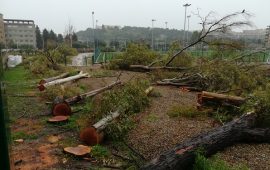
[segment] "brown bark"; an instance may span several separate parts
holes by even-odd
[[[103,87],[99,89],[94,90],[80,95],[69,98],[64,101],[71,105],[80,101],[86,98],[91,97],[92,97],[105,91],[112,88],[117,85],[121,84],[121,81],[119,80],[115,82],[114,82],[111,84],[107,86]]]
[[[130,65],[129,68],[129,70],[144,72],[147,72],[155,70],[163,70],[176,71],[180,71],[189,69],[190,68],[182,67],[177,67],[161,66],[154,67],[142,65]]]
[[[208,157],[225,148],[239,142],[270,142],[270,129],[254,129],[255,124],[256,120],[256,113],[251,112],[241,116],[241,117],[226,124],[225,125],[205,133],[203,133],[178,145],[174,148],[164,153],[157,158],[152,161],[141,169],[165,170],[170,169],[191,169],[193,165],[195,158],[195,154],[197,150],[202,149],[204,150],[206,156]]]
[[[233,105],[238,106],[244,103],[245,102],[245,98],[244,98],[237,96],[228,95],[216,93],[203,91],[199,94],[198,95],[198,104],[203,105],[210,101],[211,102],[218,102],[225,103]]]

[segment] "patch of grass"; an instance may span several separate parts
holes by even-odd
[[[151,97],[162,97],[162,94],[158,91],[154,89],[149,95]]]
[[[155,114],[151,113],[152,114],[147,115],[146,119],[148,120],[146,121],[152,122],[156,122],[154,121],[158,120],[158,118]]]
[[[169,111],[167,113],[169,116],[173,118],[173,117],[177,117],[181,116],[183,117],[192,118],[205,115],[205,113],[197,110],[197,108],[193,106],[178,106],[176,105],[169,109]]]
[[[92,77],[100,78],[103,77],[109,77],[116,76],[115,72],[111,70],[100,70],[92,72],[91,76],[92,74]]]
[[[93,146],[91,151],[91,155],[96,158],[105,158],[109,156],[109,150],[105,147],[100,145],[97,145]]]
[[[76,137],[72,136],[69,136],[65,137],[65,139],[61,139],[59,142],[59,143],[62,147],[66,147],[77,146],[79,142]]]
[[[11,133],[11,137],[12,141],[16,140],[17,139],[32,140],[34,140],[38,138],[38,136],[34,134],[28,134],[22,131],[18,131],[18,132]]]
[[[213,156],[212,158],[208,159],[202,155],[197,153],[195,161],[193,168],[193,170],[248,170],[249,168],[245,165],[240,164],[233,166],[228,165],[225,161],[221,160],[218,156]]]

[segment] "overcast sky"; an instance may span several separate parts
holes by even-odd
[[[184,0],[186,1],[180,0],[0,0],[0,13],[2,13],[6,19],[27,19],[34,20],[37,25],[42,29],[44,28],[51,29],[58,33],[63,33],[69,21],[74,25],[77,31],[84,30],[92,25],[91,11],[95,11],[95,20],[98,19],[98,25],[109,25],[151,27],[151,20],[156,18],[155,27],[165,27],[165,22],[168,21],[168,28],[183,29],[184,21],[184,8],[182,5],[188,2],[192,4],[187,10],[187,14],[191,15],[190,22],[190,29],[193,30],[201,28],[200,27],[198,18],[192,14],[199,8],[203,16],[212,11],[216,12],[219,17],[233,12],[245,10],[250,12],[254,15],[250,20],[254,23],[255,27],[252,29],[263,28],[270,24],[270,0]]]

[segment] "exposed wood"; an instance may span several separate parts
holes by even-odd
[[[80,72],[80,73],[74,76],[67,77],[62,79],[58,79],[50,82],[38,85],[39,90],[42,91],[46,89],[47,87],[51,86],[65,83],[71,81],[83,78],[85,78],[89,77],[88,73],[84,73]]]
[[[108,124],[110,122],[114,119],[120,116],[120,113],[117,109],[117,111],[109,113],[106,117],[103,118],[92,126],[99,132],[103,130]]]
[[[238,106],[244,103],[245,102],[245,98],[244,98],[237,96],[228,95],[216,93],[203,91],[199,94],[198,95],[198,100],[197,100],[200,105],[203,105],[207,103],[208,101],[213,102],[221,102],[225,104],[228,104]]]
[[[162,70],[160,69],[165,70],[176,71],[180,71],[189,69],[190,68],[182,67],[177,67],[161,66],[153,67],[149,66],[139,65],[130,65],[129,68],[129,70],[144,72],[147,72],[155,70]]]
[[[63,97],[56,97],[54,101],[53,100],[52,114],[55,116],[67,116],[72,114],[71,108],[69,104],[65,101],[64,101]]]
[[[69,117],[67,116],[55,116],[53,117],[48,119],[48,122],[51,123],[57,123],[64,122],[68,121]]]
[[[44,84],[55,80],[67,77],[69,74],[70,73],[64,73],[62,74],[57,76],[44,79],[40,80],[39,84]]]
[[[86,98],[91,97],[92,97],[105,91],[112,88],[117,85],[121,84],[121,81],[119,80],[115,82],[114,82],[107,86],[103,87],[99,89],[94,90],[80,95],[69,98],[64,101],[71,105],[80,101]]]
[[[148,95],[152,92],[154,88],[151,86],[145,90],[145,93]]]
[[[187,169],[191,169],[195,159],[195,151],[199,149],[203,149],[207,157],[212,155],[221,150],[236,143],[241,142],[270,142],[270,129],[252,129],[255,125],[256,119],[256,115],[253,111],[243,115],[239,118],[232,121],[222,126],[205,133],[203,133],[182,143],[178,145],[174,148],[162,154],[157,158],[153,160],[142,169],[158,170],[177,169],[183,170]]]
[[[68,147],[64,148],[64,151],[73,155],[78,156],[83,156],[89,154],[91,152],[91,148],[89,146],[79,145],[76,147]]]

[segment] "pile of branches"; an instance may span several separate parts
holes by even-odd
[[[160,81],[156,81],[157,85],[171,85],[175,86],[188,88],[190,90],[195,90],[201,91],[207,88],[207,78],[203,75],[199,73],[195,73],[193,74],[183,74],[182,76],[173,78],[171,79],[164,79]]]

